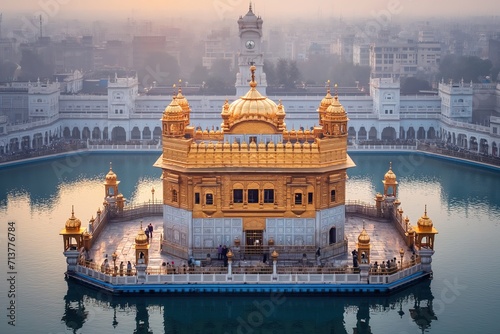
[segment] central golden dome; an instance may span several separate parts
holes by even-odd
[[[261,131],[269,132],[271,129],[265,130],[264,122],[272,126],[272,132],[276,132],[284,127],[283,120],[285,116],[284,108],[280,103],[279,107],[275,102],[264,96],[263,97],[256,88],[257,84],[255,80],[255,73],[256,67],[252,65],[250,68],[252,75],[252,79],[250,83],[250,90],[243,96],[228,105],[224,105],[223,110],[221,114],[224,119],[223,128],[227,130],[244,121],[250,121],[254,124],[258,122],[262,125]],[[254,125],[251,129],[255,129]]]

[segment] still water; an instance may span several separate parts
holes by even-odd
[[[478,168],[414,154],[350,154],[357,166],[349,171],[347,198],[372,202],[375,194],[383,190],[381,181],[391,161],[399,183],[398,196],[412,224],[423,214],[424,206],[439,232],[436,238],[436,253],[433,260],[434,278],[389,296],[368,297],[334,296],[329,297],[282,295],[256,296],[150,296],[120,297],[110,296],[64,280],[65,260],[62,254],[63,242],[58,234],[71,214],[71,205],[85,227],[101,205],[104,197],[103,180],[111,161],[120,181],[119,189],[129,201],[146,202],[152,198],[151,189],[155,188],[157,197],[161,192],[160,171],[152,167],[159,154],[85,154],[0,169],[0,269],[0,333],[319,333],[500,333],[498,317],[500,294],[500,261],[497,257],[500,234],[500,172]],[[8,241],[14,236],[13,250],[8,251]],[[16,327],[9,325],[13,314]],[[14,235],[8,233],[10,227],[14,227]]]

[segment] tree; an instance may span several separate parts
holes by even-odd
[[[22,49],[22,57],[20,63],[21,68],[21,72],[20,79],[25,80],[30,80],[35,81],[39,78],[42,79],[46,79],[51,77],[53,73],[53,68],[49,65],[45,63],[40,55],[33,51],[28,49]]]
[[[467,56],[447,55],[441,60],[439,68],[440,72],[440,77],[446,80],[452,80],[457,82],[462,79],[467,82],[473,81],[474,82],[480,82],[481,77],[485,77],[491,74],[492,64],[490,60],[483,60],[478,57],[472,56]]]
[[[274,63],[270,61],[264,61],[263,67],[263,71],[266,75],[267,82],[269,86],[273,86],[276,85],[277,81],[277,77]]]
[[[414,95],[418,94],[421,90],[428,90],[432,89],[428,81],[420,79],[413,77],[409,77],[405,79],[404,79],[401,84],[401,94],[404,95]]]
[[[18,65],[15,63],[11,61],[4,61],[4,62],[0,64],[0,81],[12,81],[16,78],[14,78]]]
[[[151,52],[147,57],[144,66],[138,71],[139,81],[144,87],[151,86],[155,81],[157,84],[168,85],[175,83],[179,80],[179,65],[177,59],[168,53],[162,52]]]
[[[208,70],[201,64],[197,64],[194,68],[190,75],[190,77],[189,82],[193,84],[201,84],[207,80],[208,78]]]

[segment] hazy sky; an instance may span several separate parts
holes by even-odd
[[[233,19],[247,12],[249,1],[245,0],[129,0],[24,0],[10,1],[4,0],[0,9],[5,15],[22,12],[28,15],[37,16],[44,13],[50,18],[57,18],[57,16],[74,17],[80,16],[100,18],[113,16],[160,17],[183,17],[187,15],[203,15],[205,19],[212,20]],[[430,17],[443,16],[500,15],[500,0],[351,0],[347,1],[339,0],[335,1],[323,0],[258,0],[254,2],[255,12],[268,20],[277,17],[290,17],[303,16],[308,19],[316,17],[322,18],[360,16],[367,17],[390,13],[391,17],[395,19],[414,15]]]

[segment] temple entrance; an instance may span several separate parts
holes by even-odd
[[[246,242],[245,253],[249,255],[254,254],[262,254],[263,248],[263,230],[246,230],[245,233],[245,240]]]

